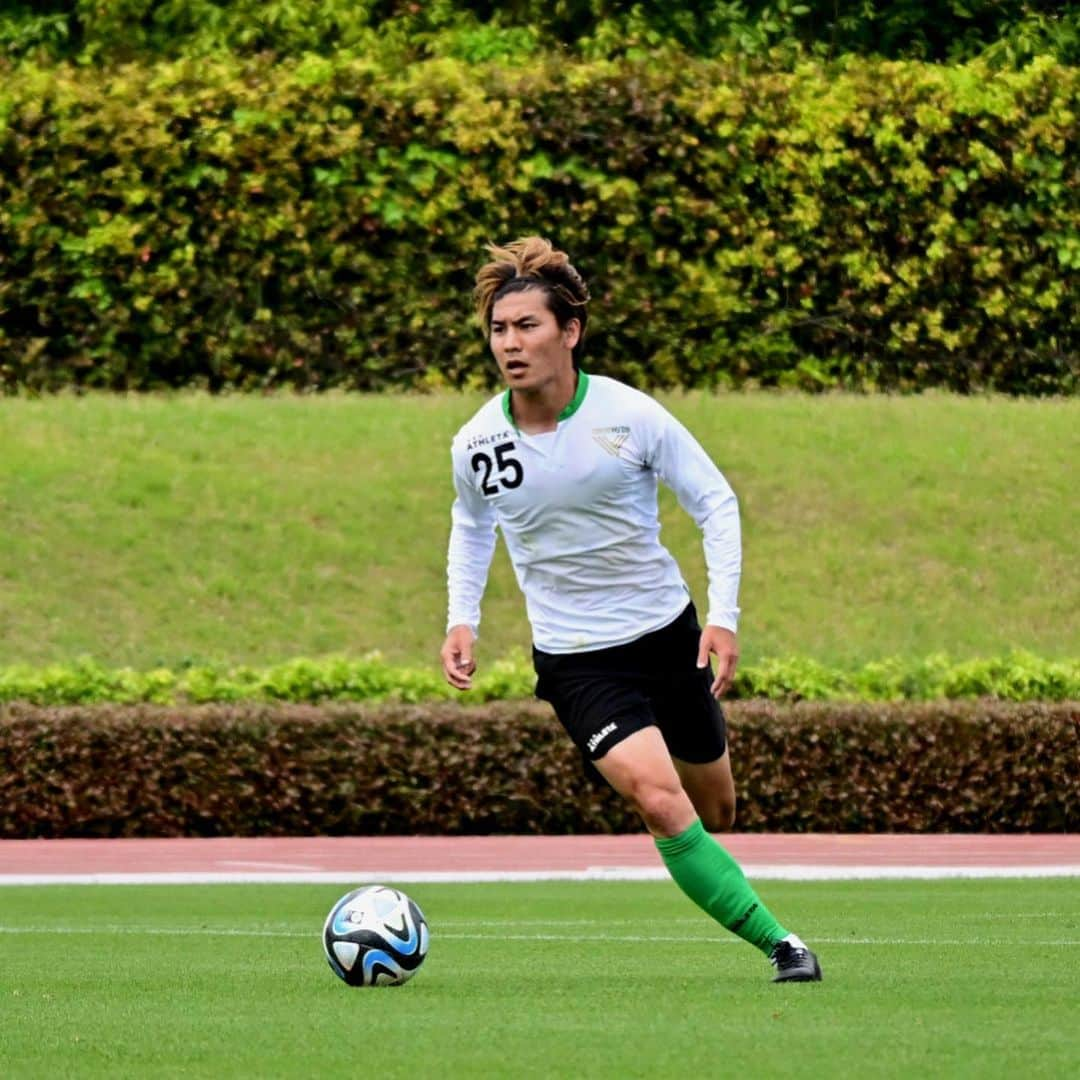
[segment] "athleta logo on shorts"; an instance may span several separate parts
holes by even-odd
[[[630,436],[631,430],[628,426],[621,425],[619,426],[605,427],[592,429],[592,437],[604,450],[613,456],[617,457],[621,448]]]
[[[610,723],[590,737],[587,743],[588,752],[593,752],[606,736],[615,731],[616,727],[616,723]]]

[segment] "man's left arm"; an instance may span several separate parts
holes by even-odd
[[[705,667],[711,654],[717,657],[717,672],[711,688],[713,695],[719,697],[731,687],[739,656],[736,634],[739,614],[738,595],[741,572],[741,535],[738,500],[729,483],[702,447],[684,426],[662,409],[652,464],[659,476],[675,493],[680,504],[702,531],[708,579],[708,611],[699,646],[698,666]]]

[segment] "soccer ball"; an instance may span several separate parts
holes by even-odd
[[[427,954],[429,943],[428,925],[418,906],[404,893],[385,886],[376,885],[353,890],[337,901],[328,914],[323,930],[323,946],[330,967],[344,982],[352,986],[401,985],[408,981],[419,969]]]

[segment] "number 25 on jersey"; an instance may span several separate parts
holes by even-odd
[[[522,465],[511,453],[515,448],[514,442],[503,442],[493,447],[494,459],[485,452],[475,452],[471,459],[471,465],[475,473],[481,474],[481,493],[488,497],[498,494],[499,485],[506,489],[514,489],[521,485],[524,475]]]

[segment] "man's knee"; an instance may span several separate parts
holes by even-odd
[[[711,801],[710,805],[699,810],[703,825],[710,832],[724,832],[733,828],[736,817],[736,807],[734,799],[720,799]]]
[[[631,800],[650,832],[659,836],[676,836],[690,826],[695,816],[695,810],[689,798],[680,785],[663,785],[645,781],[634,785],[631,795]]]

